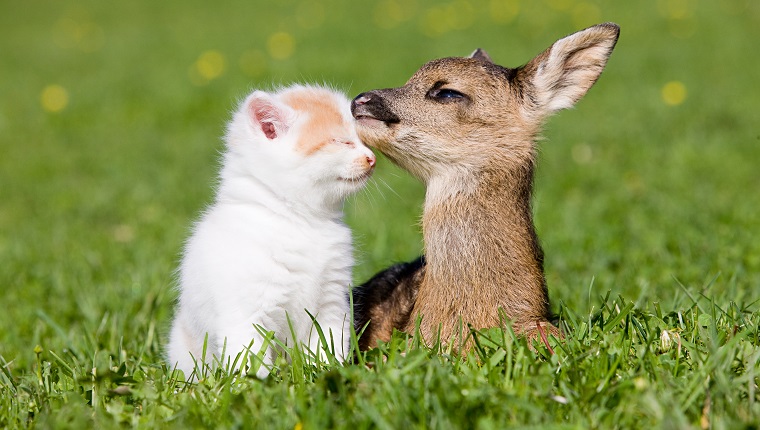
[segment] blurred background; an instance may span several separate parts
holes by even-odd
[[[225,124],[237,102],[252,90],[299,82],[328,83],[352,96],[369,89],[399,86],[424,62],[442,56],[465,56],[480,46],[497,62],[506,66],[520,66],[563,36],[599,22],[614,21],[622,27],[621,38],[600,80],[576,107],[549,120],[542,140],[534,204],[537,228],[544,247],[550,296],[580,313],[587,312],[598,295],[620,294],[644,307],[658,301],[666,312],[689,304],[701,294],[719,303],[753,303],[760,290],[760,175],[759,84],[760,2],[747,0],[654,0],[635,2],[552,0],[529,1],[309,0],[202,2],[203,1],[128,1],[4,2],[0,16],[0,289],[0,354],[21,364],[31,357],[34,344],[63,349],[69,337],[81,332],[96,333],[146,314],[151,336],[162,338],[173,309],[173,272],[192,223],[211,200]],[[358,283],[391,263],[415,258],[423,249],[418,222],[425,189],[416,181],[381,158],[373,184],[347,203],[347,221],[355,231]]]

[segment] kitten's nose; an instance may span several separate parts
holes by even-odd
[[[374,154],[367,156],[366,159],[370,167],[374,167],[374,166],[376,162],[376,158]]]

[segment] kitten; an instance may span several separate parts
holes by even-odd
[[[252,343],[250,353],[258,353],[264,340],[253,325],[260,325],[290,346],[305,345],[325,358],[318,335],[306,310],[314,316],[329,342],[332,336],[336,356],[344,360],[348,354],[350,317],[348,294],[353,264],[351,232],[341,219],[344,199],[361,188],[369,179],[376,160],[374,154],[358,140],[347,97],[328,89],[310,86],[293,86],[274,93],[254,91],[243,103],[228,126],[226,145],[216,199],[197,224],[186,245],[179,271],[179,300],[168,349],[169,360],[188,375],[202,359],[204,340],[207,334],[206,363],[215,355],[231,362]],[[264,357],[264,364],[271,364],[276,352],[270,347]],[[268,375],[269,369],[262,365],[256,375],[263,378]],[[296,336],[293,340],[288,319]],[[225,357],[221,357],[226,342]]]

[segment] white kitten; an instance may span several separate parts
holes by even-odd
[[[336,355],[341,359],[346,358],[349,346],[350,315],[348,296],[353,261],[350,229],[341,221],[343,200],[367,182],[375,163],[375,156],[357,137],[347,98],[341,94],[320,87],[294,86],[272,94],[256,90],[246,99],[229,124],[217,198],[198,223],[186,246],[179,272],[179,304],[170,337],[169,360],[189,376],[194,367],[193,357],[201,363],[204,338],[208,335],[206,363],[215,355],[224,362],[242,352],[253,342],[250,351],[255,354],[261,349],[263,339],[254,326],[259,324],[292,347],[304,344],[324,357],[317,332],[305,308],[314,316],[328,339],[332,336]],[[276,352],[270,347],[263,360],[270,365]],[[262,365],[257,376],[264,377],[270,372]],[[220,357],[226,341],[226,357]],[[296,338],[292,339],[289,318]]]

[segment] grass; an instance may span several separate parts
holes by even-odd
[[[59,3],[9,3],[0,16],[0,287],[0,427],[79,428],[83,427],[450,428],[760,428],[760,313],[757,302],[760,283],[760,228],[757,162],[760,157],[756,42],[760,37],[760,7],[747,1],[663,0],[627,5],[587,1],[495,2],[380,1],[370,5],[334,0],[313,2],[293,0],[266,4],[238,1],[215,7],[202,2]],[[304,358],[278,362],[274,375],[265,381],[215,372],[190,385],[163,363],[163,350],[173,305],[172,274],[191,222],[210,200],[223,127],[233,105],[251,89],[298,81],[328,82],[354,95],[366,89],[401,85],[419,65],[435,57],[466,54],[481,46],[500,64],[520,65],[564,34],[607,19],[622,25],[621,39],[602,78],[576,108],[549,120],[542,143],[533,212],[546,255],[550,296],[570,335],[549,354],[497,329],[479,334],[480,347],[468,357],[454,357],[436,345],[421,345],[402,336],[348,365],[316,365]],[[391,262],[414,258],[422,248],[418,224],[423,186],[381,159],[375,183],[347,204],[347,220],[355,232],[359,262],[354,278],[359,283]]]

